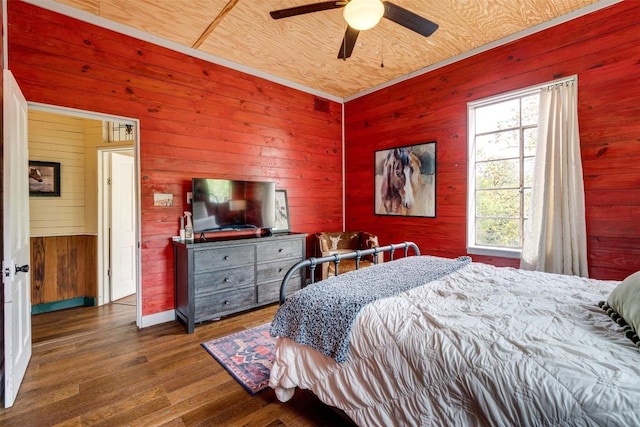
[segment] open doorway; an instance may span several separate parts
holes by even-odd
[[[60,164],[61,194],[59,198],[34,197],[30,199],[30,211],[34,211],[31,227],[32,240],[40,245],[41,260],[32,260],[32,284],[37,276],[36,265],[46,263],[49,271],[40,274],[42,285],[48,289],[33,298],[34,313],[78,306],[102,305],[126,298],[127,303],[136,305],[135,324],[141,326],[140,263],[139,243],[140,223],[138,167],[138,120],[40,104],[29,104],[29,160],[56,162]],[[66,283],[55,284],[66,277],[60,270],[71,267],[79,272],[71,287]],[[112,193],[110,187],[115,180],[121,187]],[[37,307],[45,307],[45,311],[38,311]],[[114,260],[119,262],[114,270]],[[55,245],[56,255],[51,254]]]
[[[135,170],[134,166],[135,154],[133,148],[99,148],[98,153],[98,198],[99,226],[100,232],[98,242],[102,249],[99,256],[98,278],[98,305],[119,301],[131,301],[133,296],[136,292],[136,280],[137,266],[136,262],[135,213]]]

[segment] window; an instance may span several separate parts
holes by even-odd
[[[107,142],[134,141],[133,125],[130,123],[108,122],[103,122],[103,140]]]
[[[468,140],[469,148],[468,178],[467,249],[469,253],[519,258],[523,242],[524,226],[530,206],[534,159],[536,147],[538,120],[539,87],[472,102],[468,106],[469,134]]]

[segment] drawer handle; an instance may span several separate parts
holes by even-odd
[[[224,278],[224,280],[222,281],[226,282],[224,283],[229,282],[229,278]]]
[[[277,251],[279,252],[283,252],[283,250],[285,249],[281,248]]]
[[[225,255],[223,259],[225,260],[229,260],[229,256],[227,255]]]
[[[224,301],[224,305],[229,305],[230,304],[229,301]]]

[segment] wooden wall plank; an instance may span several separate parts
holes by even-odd
[[[31,288],[31,295],[32,305],[36,300],[38,303],[45,300],[44,290],[46,281],[45,280],[45,264],[46,266],[45,255],[44,238],[40,237],[31,238],[30,256]]]
[[[57,278],[59,277],[58,268],[58,240],[54,237],[43,237],[44,242],[43,243],[45,249],[44,258],[44,282],[44,300],[36,302],[32,300],[32,304],[44,303],[62,300],[61,292],[58,292],[57,283]]]

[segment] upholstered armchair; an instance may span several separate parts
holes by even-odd
[[[344,253],[359,250],[368,249],[379,246],[378,238],[376,235],[366,232],[353,231],[355,232],[320,232],[315,234],[315,252],[314,256],[318,257],[329,256],[338,253]],[[374,256],[377,257],[377,263],[382,263],[384,259],[383,253],[366,256],[361,259],[359,267],[361,268],[370,266],[374,264]],[[339,261],[338,270],[339,274],[356,269],[356,263],[355,259],[349,259]],[[321,281],[335,274],[335,267],[334,263],[322,263],[322,270]]]

